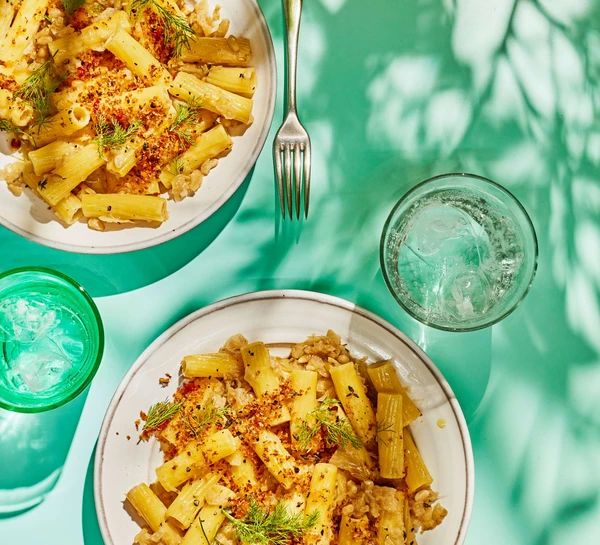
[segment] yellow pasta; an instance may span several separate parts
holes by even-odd
[[[62,141],[55,141],[45,146],[31,151],[28,155],[28,159],[32,164],[35,174],[40,176],[60,166],[66,156],[73,152],[79,147],[78,144]]]
[[[118,58],[123,61],[128,68],[135,74],[146,78],[152,82],[156,82],[160,80],[168,80],[170,77],[167,71],[157,59],[134,38],[124,30],[118,29],[108,40],[105,47],[110,51]]]
[[[190,42],[190,47],[184,50],[181,59],[187,62],[198,62],[210,64],[233,66],[248,66],[251,61],[252,55],[251,46],[249,40],[242,38],[233,38],[198,37]]]
[[[317,513],[316,523],[307,532],[305,543],[308,545],[326,545],[331,543],[331,513],[335,497],[335,487],[337,476],[337,468],[335,465],[326,463],[319,463],[315,465],[311,480],[310,491],[306,502],[305,511],[306,515],[310,516],[313,512]]]
[[[56,204],[53,208],[54,212],[61,222],[67,225],[71,225],[77,221],[81,217],[82,213],[81,211],[82,205],[81,200],[76,195],[70,194]]]
[[[127,220],[153,222],[164,222],[167,218],[166,200],[160,197],[145,195],[119,194],[89,194],[82,197],[82,205],[83,215],[87,218],[94,218],[120,220]]]
[[[173,179],[180,174],[189,174],[210,159],[218,156],[229,150],[232,144],[232,140],[221,124],[200,135],[196,141],[185,153],[180,156],[165,170],[160,174],[160,180],[166,187],[170,187]]]
[[[199,475],[202,470],[206,465],[206,461],[202,451],[201,444],[197,441],[192,441],[176,456],[163,464],[156,469],[156,473],[158,481],[166,491],[176,491],[179,486],[189,480]]]
[[[403,386],[391,361],[383,361],[368,366],[367,371],[370,379],[378,393],[400,393],[403,398],[403,425],[406,426],[410,424],[417,418],[421,416],[421,412],[407,393],[405,387]]]
[[[47,203],[65,227],[82,220],[95,230],[104,231],[106,223],[118,223],[122,227],[138,228],[143,221],[155,225],[167,221],[166,200],[179,201],[202,190],[203,179],[233,147],[233,136],[241,136],[252,121],[252,97],[256,87],[256,71],[251,65],[251,43],[244,37],[227,36],[229,21],[221,18],[218,7],[209,13],[206,6],[199,6],[197,11],[186,10],[176,0],[155,0],[136,7],[116,0],[102,3],[102,10],[83,6],[82,11],[68,12],[66,4],[47,0],[0,0],[0,79],[0,118],[11,138],[20,142],[20,153],[33,164],[33,171],[16,179],[8,171],[4,180],[13,188],[26,185]],[[281,426],[289,422],[289,412],[285,408],[271,424]],[[171,86],[177,70],[182,70],[176,85]],[[162,25],[162,19],[176,23]],[[201,75],[201,80],[187,72]]]
[[[368,398],[363,384],[356,371],[354,363],[347,363],[339,366],[331,367],[330,372],[331,378],[334,384],[336,394],[341,403],[353,427],[360,438],[365,444],[369,445],[375,441],[376,429],[376,423],[375,414]]]
[[[266,430],[259,432],[258,437],[253,446],[256,453],[276,480],[285,488],[288,489],[292,487],[296,473],[296,465],[293,458],[283,445],[278,436],[271,432]]]
[[[237,377],[242,377],[244,373],[244,368],[243,363],[230,354],[223,352],[209,354],[188,355],[183,358],[181,366],[184,376],[190,378],[211,377],[226,378]]]
[[[225,520],[225,516],[220,506],[207,506],[203,507],[183,539],[182,545],[211,545],[219,529]]]
[[[60,166],[50,173],[49,173],[45,184],[40,187],[40,196],[51,205],[55,205],[64,198],[93,172],[98,168],[105,164],[105,159],[99,154],[97,145],[93,142],[92,144],[82,145],[65,157]]]
[[[129,502],[153,531],[158,531],[162,523],[165,519],[167,509],[164,505],[147,484],[143,483],[131,489],[127,494],[127,499]]]
[[[402,404],[403,398],[401,394],[383,393],[379,393],[377,400],[377,410],[376,414],[377,422],[377,438],[379,453],[379,461],[380,473],[383,478],[390,479],[398,479],[404,477],[403,421],[402,423]]]
[[[440,505],[429,473],[407,427],[403,427],[403,396],[401,392],[380,392],[371,404],[358,371],[358,363],[332,332],[292,346],[288,356],[281,356],[278,344],[268,345],[259,341],[249,343],[242,335],[233,336],[215,352],[185,356],[181,365],[184,377],[174,397],[174,404],[159,406],[173,411],[164,427],[153,432],[172,457],[156,470],[162,488],[177,495],[167,508],[156,510],[153,520],[154,533],[142,532],[135,539],[139,545],[152,545],[152,541],[172,545],[191,545],[219,543],[268,543],[274,540],[312,545],[417,545],[415,534],[437,527],[448,512]],[[291,419],[274,428],[272,423],[286,404],[290,405]],[[364,402],[373,413],[373,420],[365,413]],[[152,421],[155,426],[157,411],[152,407]],[[356,401],[342,405],[345,396]]]
[[[210,473],[204,477],[187,484],[168,508],[165,516],[175,520],[180,528],[185,529],[189,527],[202,507],[208,490],[219,481],[220,476],[214,473]]]
[[[214,463],[234,453],[238,447],[238,443],[231,433],[228,429],[223,429],[209,436],[205,441],[202,447],[202,450],[206,458],[209,463]]]
[[[433,480],[415,443],[411,432],[407,429],[404,435],[404,452],[406,477],[405,479],[409,491],[412,492],[431,485]]]
[[[205,81],[228,91],[248,97],[252,97],[256,87],[256,74],[254,68],[227,67],[223,66],[214,66],[210,68]]]
[[[21,58],[32,41],[33,37],[37,32],[48,6],[49,0],[23,0],[18,10],[15,18],[7,32],[6,37],[0,50],[0,60],[9,63],[14,63]]]
[[[179,72],[170,85],[169,92],[175,97],[181,100],[192,103],[200,103],[202,107],[223,116],[228,119],[233,119],[248,124],[251,120],[252,104],[252,100],[238,95],[206,82],[189,73]]]
[[[65,110],[58,113],[47,120],[43,124],[31,131],[31,136],[37,146],[43,146],[59,138],[69,136],[82,129],[87,126],[90,121],[90,112],[85,108],[76,104]]]
[[[291,386],[295,395],[292,401],[291,408],[290,433],[293,445],[297,449],[301,448],[299,441],[302,427],[305,423],[310,426],[314,426],[314,416],[309,416],[317,407],[317,391],[316,393],[318,375],[316,371],[304,370],[297,369],[292,371],[290,379]],[[308,445],[309,451],[315,445]]]
[[[127,14],[123,11],[116,11],[110,17],[94,23],[82,29],[80,33],[67,37],[57,39],[49,44],[49,48],[56,64],[61,65],[70,59],[75,57],[88,50],[101,47],[105,44],[108,39],[119,30],[130,32],[130,23]]]

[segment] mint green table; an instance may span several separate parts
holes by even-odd
[[[4,230],[0,231],[0,270],[23,264],[44,264],[70,273],[96,294],[107,332],[106,357],[87,395],[67,408],[69,426],[55,428],[63,469],[55,488],[41,505],[22,514],[0,518],[0,545],[102,545],[93,506],[91,469],[95,444],[105,409],[121,377],[144,348],[168,326],[199,307],[231,295],[261,289],[284,288],[310,289],[345,297],[383,316],[413,337],[431,355],[455,389],[469,421],[476,463],[476,494],[467,545],[593,545],[600,541],[600,0],[547,0],[538,2],[506,0],[310,0],[305,2],[299,65],[299,106],[313,140],[313,188],[310,219],[302,225],[277,227],[270,147],[265,148],[249,181],[221,212],[184,238],[151,251],[115,257],[75,256],[36,246]],[[396,305],[384,286],[378,262],[378,241],[384,219],[398,197],[418,181],[433,174],[459,170],[476,172],[504,184],[522,200],[533,218],[540,242],[539,270],[532,291],[515,313],[491,330],[469,334],[446,334],[418,325]],[[261,3],[273,33],[280,68],[282,64],[282,14],[279,0],[265,0]],[[10,472],[5,460],[0,460],[1,471]]]

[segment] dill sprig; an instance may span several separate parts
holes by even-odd
[[[222,511],[234,527],[241,542],[256,545],[285,545],[289,543],[290,539],[299,536],[315,525],[318,519],[318,514],[317,510],[306,516],[302,513],[292,514],[287,511],[284,503],[278,502],[271,513],[265,510],[252,498],[246,516],[241,520],[235,518],[226,511]]]
[[[133,121],[126,129],[118,121],[113,120],[110,124],[103,116],[99,116],[94,128],[98,137],[95,140],[98,146],[100,156],[103,150],[120,147],[126,142],[128,138],[137,132],[141,126],[141,121],[137,120]]]
[[[11,132],[18,135],[19,134],[23,133],[23,130],[10,121],[4,119],[0,119],[0,131]]]
[[[303,450],[308,448],[317,434],[323,429],[325,430],[325,440],[328,447],[337,446],[344,447],[348,445],[359,449],[362,445],[362,441],[357,437],[348,421],[339,417],[338,410],[339,402],[331,398],[325,398],[317,408],[310,413],[303,423],[299,431],[298,438],[299,445]],[[314,420],[314,426],[307,423],[311,420]]]
[[[138,15],[148,8],[152,9],[161,20],[164,26],[164,40],[165,44],[173,47],[175,57],[180,57],[184,47],[189,47],[189,41],[196,34],[185,17],[173,13],[156,0],[132,0],[130,7],[130,11]]]
[[[178,413],[182,406],[182,402],[175,402],[166,401],[162,402],[159,402],[151,406],[148,411],[145,423],[141,431],[149,431],[155,429],[163,423],[171,419],[174,415]]]
[[[81,7],[82,7],[85,2],[85,0],[61,0],[61,2],[65,11],[70,15],[75,11]]]
[[[174,133],[182,140],[189,144],[192,139],[192,135],[181,126],[194,121],[198,118],[198,109],[185,105],[177,105],[176,110],[175,117],[168,130]]]
[[[50,96],[57,88],[63,79],[58,76],[53,60],[48,60],[31,73],[22,84],[15,94],[17,96],[30,103],[34,111],[34,118],[37,125],[41,125],[49,116],[52,110],[52,105],[50,100]]]
[[[212,404],[207,406],[201,411],[191,414],[189,412],[185,414],[184,423],[192,435],[197,438],[200,433],[209,426],[216,423],[221,422],[227,418],[229,414],[229,407],[216,408]]]

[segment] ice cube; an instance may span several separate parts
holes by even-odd
[[[50,307],[44,300],[28,300],[21,298],[14,297],[8,298],[0,302],[0,334],[4,340],[25,343],[33,343],[45,336],[57,326],[59,322],[56,311]]]
[[[9,364],[10,366],[7,372],[7,377],[17,389],[34,393],[48,391],[62,381],[67,379],[73,367],[72,362],[52,341],[45,339],[24,347]]]

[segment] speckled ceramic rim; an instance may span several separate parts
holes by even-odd
[[[66,282],[73,287],[81,296],[84,302],[90,309],[95,320],[98,338],[98,348],[96,358],[84,379],[75,389],[69,392],[62,398],[60,398],[46,405],[33,407],[11,404],[0,398],[0,407],[6,409],[17,412],[28,413],[38,413],[53,409],[63,405],[77,397],[89,384],[95,375],[98,369],[102,359],[104,347],[104,333],[103,326],[100,314],[92,298],[83,287],[70,277],[58,271],[52,269],[41,267],[22,267],[3,272],[0,276],[0,281],[11,276],[26,273],[43,273],[55,278]]]
[[[357,314],[379,326],[395,337],[409,348],[428,369],[444,393],[454,415],[460,433],[466,471],[464,506],[458,532],[453,543],[448,545],[460,545],[464,542],[472,510],[475,475],[472,448],[467,425],[463,413],[451,388],[437,367],[421,349],[403,333],[388,322],[370,312],[343,299],[315,292],[299,290],[279,290],[254,292],[225,299],[192,313],[169,328],[154,341],[139,357],[122,380],[110,403],[101,428],[94,463],[94,496],[97,515],[103,539],[106,545],[116,545],[109,531],[107,517],[103,505],[102,477],[104,453],[109,429],[118,406],[130,383],[154,352],[166,343],[180,331],[200,318],[233,306],[259,301],[283,299],[311,301],[317,304],[332,306]]]
[[[467,173],[448,173],[434,176],[419,183],[402,196],[392,209],[385,222],[380,240],[380,264],[385,282],[390,292],[401,307],[416,320],[424,324],[441,330],[455,332],[467,332],[487,328],[497,323],[505,318],[515,310],[525,298],[531,287],[537,271],[539,250],[536,232],[532,220],[523,205],[508,189],[489,179],[479,175]],[[410,199],[412,195],[423,187],[440,180],[453,177],[460,177],[474,179],[490,185],[504,193],[517,207],[523,215],[529,227],[533,239],[535,255],[530,279],[522,294],[509,309],[497,318],[475,326],[465,327],[458,326],[452,327],[441,325],[428,321],[417,315],[409,308],[395,291],[388,273],[385,261],[385,243],[391,223],[398,209]]]
[[[264,125],[256,141],[255,147],[248,160],[240,170],[235,182],[205,211],[184,224],[152,239],[129,244],[123,244],[104,247],[98,247],[58,242],[27,231],[0,216],[0,224],[17,234],[25,238],[49,247],[73,253],[90,254],[117,254],[141,250],[162,244],[178,237],[191,230],[209,218],[223,206],[241,186],[255,164],[264,146],[273,121],[277,87],[277,71],[274,48],[271,33],[261,9],[255,0],[250,1],[254,8],[256,19],[260,24],[264,31],[267,43],[268,57],[268,69],[272,75],[273,86],[268,97],[267,114]]]

